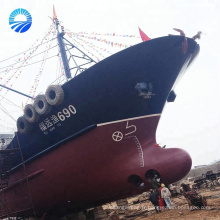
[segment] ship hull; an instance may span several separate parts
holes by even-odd
[[[52,110],[49,114],[41,116],[40,120],[32,125],[32,131],[27,134],[22,134],[18,133],[19,140],[24,160],[28,159],[51,146],[75,133],[89,126],[108,122],[147,115],[163,113],[162,111],[170,92],[189,64],[194,55],[198,53],[199,47],[194,40],[188,38],[188,51],[184,54],[182,51],[182,41],[185,39],[181,36],[171,36],[169,37],[164,37],[145,42],[122,51],[98,63],[66,83],[62,86],[65,96],[63,103],[58,106],[53,106]],[[13,164],[15,166],[22,162],[18,152]],[[14,148],[18,147],[17,137],[8,148]],[[146,89],[137,89],[137,84],[142,84],[146,85]]]
[[[190,169],[191,165],[191,158],[185,151],[178,149],[165,149],[156,146],[155,134],[160,115],[152,115],[136,118],[113,122],[105,124],[100,124],[96,127],[77,139],[71,140],[49,153],[46,153],[36,160],[26,164],[25,169],[22,167],[15,171],[11,177],[9,187],[5,189],[2,195],[6,194],[6,206],[14,213],[20,212],[24,209],[26,213],[32,212],[32,202],[35,211],[39,217],[46,212],[55,215],[61,216],[67,214],[68,210],[75,211],[84,208],[93,207],[97,205],[123,198],[145,191],[152,187],[147,178],[146,172],[153,169],[158,172],[163,182],[167,184],[174,182],[184,177]],[[142,179],[144,184],[143,188],[130,182],[128,177],[135,175]],[[28,177],[28,182],[24,178],[24,171]],[[4,207],[1,208],[5,211]]]
[[[27,216],[33,215],[33,209],[39,217],[46,212],[64,216],[69,210],[74,211],[87,208],[139,193],[152,187],[147,176],[147,171],[154,171],[160,175],[164,183],[168,184],[179,180],[185,176],[191,167],[191,158],[186,152],[180,149],[165,149],[155,146],[156,142],[155,137],[156,130],[162,111],[172,89],[199,51],[199,47],[194,40],[188,38],[188,49],[186,53],[182,53],[182,43],[185,37],[179,36],[172,36],[155,39],[132,47],[118,53],[100,62],[66,83],[62,86],[65,96],[63,103],[58,106],[53,106],[51,113],[41,117],[40,121],[32,124],[33,128],[31,132],[27,134],[16,133],[8,149],[14,148],[21,149],[15,154],[11,176],[8,186],[1,191],[2,203],[0,216],[12,215],[17,213]]]

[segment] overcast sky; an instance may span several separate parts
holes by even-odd
[[[74,32],[84,31],[101,33],[132,34],[138,35],[138,25],[149,37],[154,38],[176,33],[171,28],[180,28],[190,37],[194,35],[199,31],[203,32],[202,38],[198,42],[201,48],[201,52],[192,66],[186,73],[175,89],[177,97],[174,103],[169,103],[166,105],[160,121],[157,133],[157,139],[160,144],[169,147],[179,147],[188,151],[193,160],[193,165],[206,164],[218,159],[220,159],[220,79],[219,75],[220,69],[220,61],[219,57],[220,45],[219,41],[220,35],[220,0],[186,0],[182,1],[172,0],[163,1],[155,0],[113,0],[109,1],[99,0],[87,0],[83,1],[77,0],[48,1],[42,0],[20,0],[14,1],[9,0],[0,2],[1,29],[0,42],[0,61],[6,58],[30,48],[37,39],[41,39],[52,22],[48,16],[52,16],[52,6],[55,5],[56,11],[59,19],[63,22],[64,26]],[[32,16],[33,22],[31,28],[26,32],[22,34],[18,34],[11,30],[8,21],[10,13],[17,8],[23,8],[29,11]],[[57,59],[49,61],[48,67],[45,65],[38,92],[46,90],[46,86],[57,76],[55,74],[57,66]],[[23,73],[25,80],[15,82],[16,89],[27,93],[31,84],[32,75],[36,74],[36,69],[40,69],[40,64],[36,67],[31,67]],[[14,94],[5,96],[11,101],[16,103],[19,107],[13,109],[4,102],[0,102],[5,108],[9,107],[11,115],[15,118],[22,114],[21,103],[26,101],[26,99]],[[0,132],[7,131],[7,127],[15,127],[15,121],[11,119],[0,110]],[[14,59],[0,63],[0,68],[13,63]],[[5,90],[1,90],[0,95],[4,95]],[[50,53],[53,55],[57,53],[55,51]],[[140,42],[140,38],[135,40]]]

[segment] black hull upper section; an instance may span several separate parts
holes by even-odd
[[[182,36],[169,36],[155,39],[142,43],[124,50],[100,62],[64,84],[62,87],[64,91],[65,95],[64,101],[61,105],[52,107],[52,111],[48,115],[42,116],[38,122],[33,124],[33,129],[31,133],[25,135],[18,133],[8,148],[18,148],[18,139],[21,147],[24,160],[26,160],[40,152],[70,136],[89,126],[107,122],[147,115],[161,113],[166,102],[167,98],[177,79],[180,73],[187,68],[189,63],[199,51],[199,47],[194,40],[188,39],[188,51],[183,55],[182,48],[182,43],[184,39]],[[145,96],[141,94],[142,91],[135,88],[138,83],[143,83],[147,85],[151,84],[151,89],[142,90],[149,95]],[[18,151],[13,164],[17,165],[22,161]]]

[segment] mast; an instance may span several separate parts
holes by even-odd
[[[64,32],[62,28],[61,33],[59,31],[59,20],[57,18],[54,6],[53,7],[53,20],[56,26],[57,34],[57,38],[60,50],[62,60],[64,68],[65,74],[67,79],[71,78],[71,75],[69,65],[67,58],[66,52],[65,49],[65,45],[63,41],[63,37],[65,33]]]
[[[53,7],[53,20],[56,26],[57,34],[57,38],[60,50],[62,60],[67,80],[72,77],[71,74],[71,70],[76,72],[74,73],[72,72],[74,76],[74,78],[77,74],[82,72],[87,69],[88,64],[96,64],[96,62],[90,57],[72,43],[64,37],[65,34],[63,26],[60,26],[60,23],[57,17],[54,6]],[[71,50],[75,50],[73,55],[70,51]],[[59,30],[59,26],[61,27],[61,31]],[[70,67],[71,61],[72,62],[71,69]],[[68,57],[67,54],[67,50],[68,52]]]

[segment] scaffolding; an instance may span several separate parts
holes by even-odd
[[[24,219],[22,215],[23,212],[29,211],[30,215],[36,217],[32,199],[29,185],[29,181],[30,175],[28,177],[25,164],[22,153],[21,148],[17,134],[16,134],[15,138],[18,143],[19,148],[13,148],[13,144],[12,143],[12,148],[8,149],[6,144],[5,146],[5,141],[2,142],[2,144],[0,152],[0,161],[1,165],[0,174],[0,218],[6,218],[16,220],[20,219],[20,220]],[[23,175],[21,178],[14,182],[14,179],[10,182],[12,172],[13,164],[13,160],[16,153],[20,154],[21,159],[22,161]],[[14,187],[16,191],[16,186],[20,186],[21,190],[19,198],[14,200],[9,198],[6,191],[10,190]],[[17,210],[15,204],[24,204],[23,206],[23,210]]]

